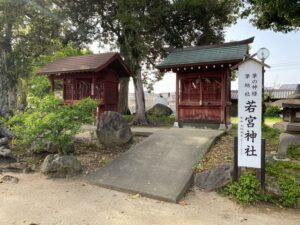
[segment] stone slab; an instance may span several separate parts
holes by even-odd
[[[183,128],[171,128],[166,130],[157,131],[143,141],[136,145],[106,166],[91,174],[87,177],[88,181],[94,184],[104,187],[136,194],[137,193],[147,197],[172,202],[178,202],[190,185],[191,179],[193,175],[193,167],[200,157],[206,154],[212,144],[217,137],[224,133],[218,130]]]

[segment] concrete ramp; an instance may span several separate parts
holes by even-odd
[[[221,135],[224,131],[214,130],[210,130],[187,128],[172,128],[167,130],[158,131],[143,141],[136,145],[109,164],[88,176],[88,180],[92,183],[100,186],[116,190],[124,191],[130,193],[138,193],[144,196],[156,199],[172,202],[178,202],[185,193],[189,186],[193,173],[193,166],[201,156],[205,155],[216,138]]]

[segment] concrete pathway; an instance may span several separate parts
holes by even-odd
[[[118,158],[103,168],[88,176],[88,180],[92,183],[100,186],[116,190],[119,190],[131,193],[138,193],[144,196],[177,203],[189,187],[193,172],[192,168],[199,158],[205,154],[215,139],[224,132],[217,130],[208,130],[188,128],[173,128],[165,130],[160,130],[133,147]]]

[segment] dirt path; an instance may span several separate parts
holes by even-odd
[[[242,207],[233,202],[214,193],[205,193],[198,190],[194,190],[187,195],[180,204],[167,203],[118,192],[90,185],[78,180],[68,180],[62,179],[50,180],[37,173],[35,174],[10,174],[21,179],[18,183],[0,183],[0,225],[23,225],[35,224],[44,225],[115,225],[119,224],[126,225],[178,225],[190,225],[194,224],[201,225],[236,225],[234,224],[253,225],[300,225],[300,210],[273,209],[262,207],[259,209],[251,207]]]

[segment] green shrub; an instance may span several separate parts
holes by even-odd
[[[254,175],[249,173],[242,174],[238,182],[231,181],[224,189],[225,193],[240,202],[245,203],[251,204],[257,202],[260,198],[260,194],[259,183],[257,179]]]
[[[295,178],[290,176],[280,176],[279,179],[279,183],[281,191],[282,189],[283,194],[281,198],[280,197],[280,202],[281,202],[283,206],[290,207],[295,207],[297,204],[298,197],[300,196],[300,188]]]
[[[268,107],[267,107],[265,112],[265,116],[274,117],[279,117],[282,112],[281,108],[277,106],[270,106]]]
[[[125,120],[129,123],[132,122],[133,118],[134,120],[134,115],[122,115]]]
[[[300,164],[296,162],[274,161],[276,162],[267,162],[266,167],[266,173],[270,176],[274,177],[280,188],[283,194],[282,195],[279,200],[282,205],[286,207],[292,207],[296,206],[297,202],[297,199],[300,195],[300,187],[298,183],[297,184],[297,179],[299,179],[299,176]]]
[[[287,155],[294,159],[300,159],[300,145],[289,145],[287,151]]]
[[[35,97],[29,98],[29,108],[24,112],[19,112],[9,119],[6,125],[13,131],[15,132],[16,136],[14,139],[14,144],[27,145],[34,143],[39,147],[35,148],[36,151],[42,150],[46,144],[50,143],[57,147],[60,154],[67,154],[68,146],[73,143],[73,136],[79,132],[80,128],[83,123],[91,123],[95,118],[94,114],[97,104],[96,100],[88,99],[82,100],[75,104],[68,106],[61,105],[61,101],[52,95],[40,99]]]
[[[265,125],[263,125],[262,129],[263,133],[263,137],[268,140],[273,139],[275,139],[279,140],[280,130],[276,128],[273,128],[269,126]]]

